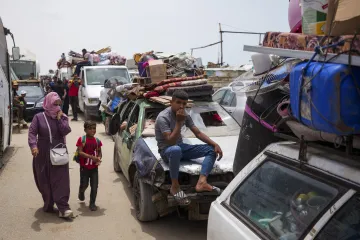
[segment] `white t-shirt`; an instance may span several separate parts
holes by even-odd
[[[93,65],[93,55],[89,53],[86,53],[84,57],[86,58],[84,59],[86,59],[91,63],[89,64]]]

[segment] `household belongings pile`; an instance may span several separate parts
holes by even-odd
[[[168,78],[181,77],[190,77],[204,74],[203,73],[201,59],[193,58],[189,54],[185,53],[174,54],[156,53],[153,51],[143,53],[138,53],[134,54],[134,59],[136,64],[137,64],[140,77],[147,78],[151,78],[152,83],[159,82]]]
[[[319,27],[320,23],[308,20],[313,13],[319,19],[324,22],[324,13],[322,9],[328,8],[325,22],[324,35],[319,34],[319,28],[316,35],[310,35],[293,33],[267,33],[263,42],[263,47],[256,46],[251,49],[260,53],[270,53],[277,54],[282,56],[278,62],[269,59],[269,55],[262,54],[263,61],[254,62],[255,71],[268,63],[266,70],[255,75],[250,71],[242,76],[241,81],[257,78],[257,82],[243,88],[247,95],[247,100],[235,158],[245,162],[240,164],[240,168],[245,165],[269,144],[284,138],[291,139],[295,138],[301,142],[299,156],[300,160],[306,161],[306,142],[314,141],[324,147],[332,147],[331,152],[336,151],[343,155],[347,155],[353,158],[359,158],[360,148],[360,40],[357,34],[360,23],[360,9],[358,5],[358,0],[308,0],[304,1],[302,7],[306,7],[307,14],[302,16],[302,32],[307,32],[310,26],[309,22],[314,23],[314,29]],[[325,196],[316,191],[317,199],[310,189],[302,189],[293,193],[288,207],[278,206],[272,210],[272,214],[257,211],[257,215],[250,216],[255,223],[266,228],[271,228],[271,232],[275,234],[274,238],[295,239],[299,237],[307,223],[312,222],[318,213],[309,205],[301,204],[305,201],[324,199]],[[285,224],[292,227],[286,228],[286,237],[282,237]],[[266,216],[266,222],[257,216]],[[277,216],[276,212],[282,212],[281,217]],[[319,54],[321,56],[318,61],[314,61]],[[260,59],[261,55],[254,55]],[[290,4],[297,1],[291,0]]]
[[[126,58],[111,50],[111,47],[107,47],[99,50],[90,52],[91,55],[92,53],[93,59],[93,65],[125,65],[126,61]],[[67,67],[72,67],[76,65],[78,63],[84,61],[82,54],[70,50],[70,51],[66,57],[64,53],[62,53],[61,57],[57,63],[58,68]]]
[[[254,70],[263,68],[264,63],[268,64],[266,70],[254,75],[252,70],[239,77],[238,82],[249,80],[258,80],[241,90],[248,96],[242,126],[246,129],[246,124],[251,124],[253,129],[258,128],[251,139],[259,145],[254,147],[253,153],[249,155],[249,159],[255,157],[259,150],[280,138],[272,137],[266,138],[265,134],[273,136],[280,136],[273,133],[284,133],[308,141],[315,141],[355,155],[360,155],[360,66],[359,62],[360,48],[360,37],[356,34],[360,25],[360,8],[353,7],[357,0],[314,1],[314,5],[322,3],[328,9],[327,14],[325,35],[310,35],[295,33],[268,32],[265,35],[261,49],[267,52],[279,53],[284,57],[279,60],[269,59],[269,55],[252,55],[256,58],[262,57],[267,61],[254,61]],[[243,148],[245,140],[240,135],[238,149]],[[347,64],[339,64],[340,58],[348,60]],[[304,53],[312,52],[309,57],[303,61]],[[296,51],[278,51],[280,49],[298,50]],[[320,55],[319,61],[314,61],[314,57]],[[291,54],[291,58],[286,57],[287,53]],[[334,37],[328,33],[335,33]],[[299,58],[295,59],[298,52]],[[307,4],[313,2],[308,0]]]
[[[188,93],[190,99],[200,101],[212,101],[213,86],[207,83],[207,78],[206,80],[203,74],[199,76],[190,77],[174,78],[166,79],[156,83],[151,83],[147,84],[143,83],[134,83],[122,85],[118,85],[112,90],[108,91],[108,95],[110,99],[111,99],[118,94],[118,96],[124,99],[128,99],[133,100],[140,98],[146,98],[151,100],[165,105],[169,105],[169,100],[174,92],[174,91],[178,90],[182,90]]]

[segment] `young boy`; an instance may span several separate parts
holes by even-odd
[[[89,184],[89,179],[90,181],[91,190],[90,197],[90,202],[89,207],[91,211],[96,211],[97,209],[95,202],[97,194],[98,184],[98,167],[101,162],[102,154],[101,150],[102,144],[100,140],[95,137],[96,131],[96,122],[86,121],[84,124],[84,130],[86,134],[85,136],[79,138],[76,145],[78,148],[80,168],[80,184],[78,197],[80,201],[85,201],[85,196],[84,194]]]

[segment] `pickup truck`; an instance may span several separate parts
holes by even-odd
[[[185,207],[180,207],[169,193],[171,184],[168,164],[162,160],[159,154],[155,137],[154,125],[157,116],[166,106],[143,99],[121,103],[118,109],[118,113],[113,116],[118,124],[112,124],[116,131],[112,131],[115,140],[113,165],[116,172],[122,172],[133,188],[134,199],[137,218],[141,221],[152,221],[179,209],[191,220],[203,220],[207,219],[211,202],[215,200],[217,196],[212,193],[197,193],[194,189],[200,173],[202,159],[196,159],[181,162],[180,167],[179,181],[182,189],[189,197],[191,204]],[[194,105],[186,111],[192,118],[196,126],[221,146],[224,156],[220,161],[216,162],[212,171],[208,178],[209,183],[222,189],[226,187],[234,177],[232,168],[240,127],[236,121],[216,102],[194,102]],[[182,130],[183,139],[184,143],[197,144],[202,143],[185,126]],[[127,122],[126,129],[120,128],[120,123]],[[218,114],[218,118],[213,118],[213,114]]]

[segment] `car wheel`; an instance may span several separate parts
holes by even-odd
[[[133,188],[134,202],[136,213],[137,218],[139,221],[146,222],[152,221],[156,220],[159,216],[154,203],[152,202],[153,188],[149,184],[145,183],[140,180],[137,172],[136,171],[133,181]]]
[[[117,172],[121,173],[122,172],[120,167],[118,159],[117,154],[116,146],[114,146],[114,150],[113,161],[113,167],[115,172]]]

